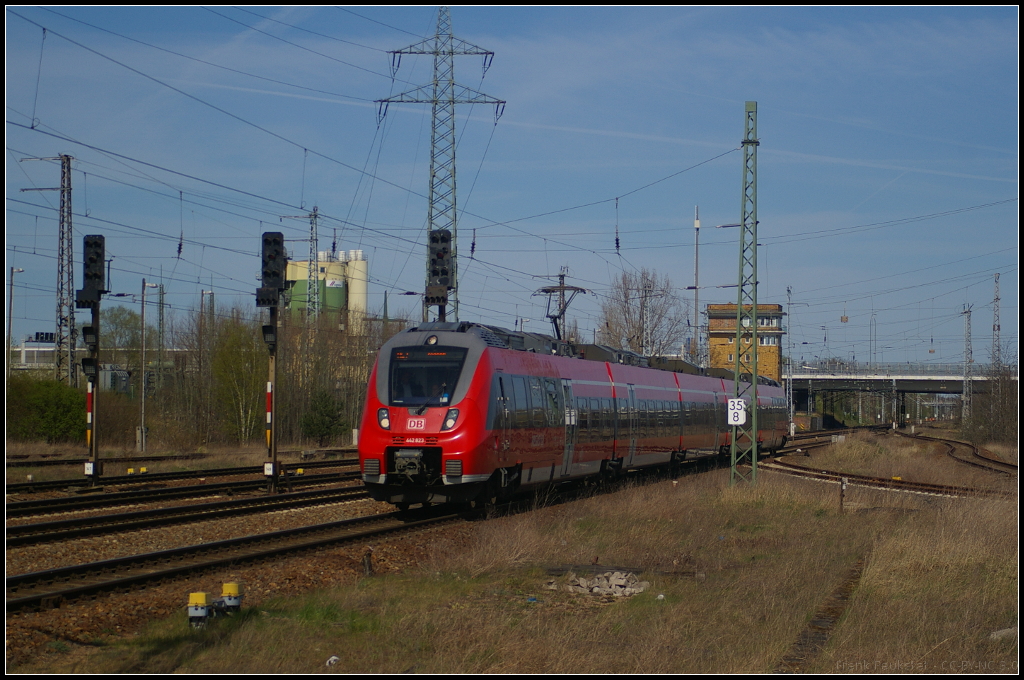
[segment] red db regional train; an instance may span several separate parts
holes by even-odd
[[[700,369],[680,361],[650,360],[665,368],[648,368],[649,360],[631,353],[595,345],[572,345],[546,336],[463,322],[427,322],[394,336],[381,349],[370,379],[358,447],[363,480],[371,497],[405,508],[411,504],[490,502],[541,486],[682,461],[688,453],[728,451],[731,429],[726,424],[726,404],[733,391],[732,380],[703,374]],[[785,443],[786,407],[784,391],[773,381],[762,379],[758,386],[758,448],[773,452]]]

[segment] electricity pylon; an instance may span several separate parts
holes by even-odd
[[[388,52],[392,55],[392,76],[396,74],[403,54],[425,54],[434,56],[434,77],[432,83],[377,102],[379,106],[378,121],[383,120],[389,103],[427,103],[432,105],[431,161],[428,218],[428,247],[426,287],[423,303],[425,320],[430,306],[437,306],[437,320],[445,321],[451,291],[454,320],[458,320],[456,185],[455,158],[455,104],[495,104],[495,123],[507,103],[454,82],[453,57],[457,55],[483,55],[483,73],[489,68],[494,53],[452,36],[450,8],[443,5],[439,10],[436,35],[402,49]],[[436,267],[431,254],[445,257],[444,267]],[[430,246],[432,240],[436,243],[433,251]],[[444,247],[436,247],[439,241]]]
[[[73,157],[62,153],[59,157],[41,158],[26,158],[21,160],[30,160],[61,161],[60,207],[59,211],[58,270],[56,317],[56,331],[54,337],[54,354],[55,380],[77,387],[77,369],[75,359],[75,346],[77,342],[77,331],[75,319],[75,292],[73,280],[72,205],[71,182]],[[57,188],[25,189],[20,191],[45,191],[58,190]]]

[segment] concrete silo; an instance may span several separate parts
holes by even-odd
[[[337,251],[319,251],[316,264],[321,314],[331,315],[337,318],[340,330],[347,330],[357,334],[361,332],[367,309],[368,262],[362,250]],[[290,260],[286,272],[286,307],[293,316],[293,320],[297,322],[304,318],[309,299],[307,284],[309,264],[307,260]]]

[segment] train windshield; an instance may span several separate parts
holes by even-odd
[[[440,406],[449,404],[456,387],[467,353],[467,348],[438,346],[410,347],[393,349],[390,362],[389,397],[389,405],[414,406]]]

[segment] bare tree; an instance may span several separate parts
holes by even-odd
[[[393,335],[407,327],[409,321],[401,319],[384,320],[371,317],[362,319],[355,333],[351,324],[348,331],[339,330],[338,319],[329,314],[322,314],[310,342],[305,326],[288,319],[279,331],[278,359],[280,363],[278,398],[278,432],[281,442],[304,442],[302,423],[315,408],[313,397],[318,394],[328,394],[337,402],[340,421],[351,427],[358,426],[366,396],[367,382],[380,346]],[[342,433],[338,433],[342,441],[348,441]]]
[[[101,326],[103,355],[102,361],[127,370],[135,377],[136,390],[141,388],[140,352],[141,346],[141,315],[125,306],[113,305],[102,310]],[[158,333],[156,327],[147,323],[146,342],[150,348],[155,347],[158,341]]]
[[[1001,361],[989,365],[984,373],[988,380],[979,381],[974,397],[974,415],[965,431],[970,441],[980,444],[996,442],[1012,442],[1018,439],[1018,367],[1011,357],[1008,364]],[[1002,358],[1009,356],[1011,352],[1004,350]]]
[[[599,331],[599,342],[619,349],[627,349],[643,355],[652,356],[678,353],[687,327],[688,310],[687,304],[676,292],[667,275],[659,278],[656,272],[645,268],[636,273],[624,272],[613,283],[612,290],[602,305],[602,314]]]
[[[256,438],[262,431],[261,425],[265,417],[265,386],[268,373],[268,352],[261,336],[261,319],[251,311],[234,308],[223,318],[219,318],[212,341],[211,366],[212,383],[210,387],[216,406],[216,411],[220,416],[219,435],[239,444],[244,444]]]

